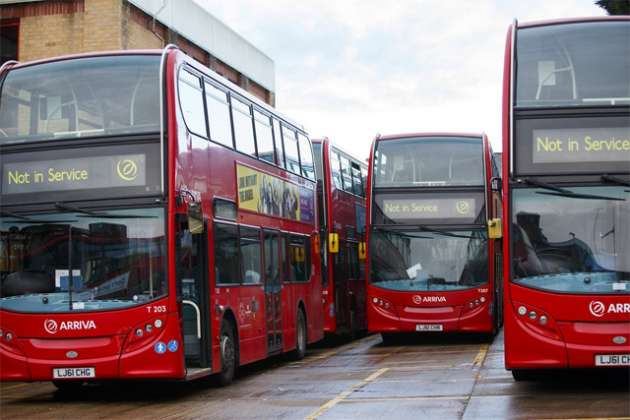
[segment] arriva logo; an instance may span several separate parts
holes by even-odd
[[[609,304],[607,309],[603,302],[599,301],[591,301],[589,305],[589,310],[593,316],[602,317],[606,313],[610,314],[613,313],[626,313],[630,314],[630,303],[613,303]]]
[[[130,159],[126,159],[118,161],[116,168],[118,176],[125,181],[133,181],[137,177],[138,173],[138,168],[137,163]]]
[[[447,299],[443,296],[426,296],[422,297],[419,295],[414,295],[412,298],[413,303],[419,305],[423,303],[445,303]]]
[[[44,328],[47,333],[51,334],[55,334],[59,331],[64,331],[62,330],[70,331],[97,329],[94,320],[68,321],[63,321],[59,324],[54,320],[48,319],[44,321]]]
[[[54,334],[56,333],[58,329],[58,325],[56,321],[54,320],[48,319],[44,321],[44,330],[50,334]]]

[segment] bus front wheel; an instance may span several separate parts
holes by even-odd
[[[221,362],[221,371],[218,376],[219,384],[223,386],[230,384],[233,380],[235,374],[237,357],[236,356],[236,347],[233,327],[229,321],[223,321],[221,328],[220,350]]]

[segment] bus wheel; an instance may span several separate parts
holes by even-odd
[[[232,326],[230,322],[224,321],[223,320],[221,328],[220,346],[221,366],[221,371],[218,376],[218,383],[223,386],[230,384],[233,380],[236,368],[236,348],[234,334]]]
[[[519,382],[524,381],[530,381],[534,380],[536,376],[536,372],[534,370],[522,369],[512,369],[511,372],[513,377],[515,381]]]
[[[307,330],[305,316],[303,310],[299,309],[297,314],[296,327],[296,347],[292,354],[292,360],[300,360],[304,358],[306,352],[307,340]]]
[[[64,392],[70,392],[80,390],[84,383],[85,382],[73,380],[68,381],[64,381],[54,380],[56,381],[52,381],[53,384],[59,391]]]

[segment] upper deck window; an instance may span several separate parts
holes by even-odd
[[[374,173],[376,187],[435,186],[484,186],[483,158],[481,138],[464,137],[434,138],[427,137],[423,138],[409,138],[379,141],[376,147]]]
[[[516,42],[516,107],[536,107],[581,106],[630,104],[630,21],[619,22],[609,21],[607,22],[587,22],[526,28],[518,30]]]
[[[160,57],[154,55],[90,57],[44,63],[15,69],[8,72],[1,88],[0,97],[0,143],[5,143],[107,135],[118,135],[145,132],[158,132],[160,128],[159,71]]]

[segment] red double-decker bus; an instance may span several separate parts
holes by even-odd
[[[630,125],[630,19],[626,16],[523,24],[513,23],[508,32],[505,59],[503,109],[503,153],[505,308],[505,364],[516,380],[532,378],[536,369],[630,366]]]
[[[501,323],[499,247],[496,229],[489,229],[489,223],[495,223],[500,209],[498,192],[491,192],[491,180],[498,181],[497,169],[487,137],[481,134],[427,133],[383,136],[374,139],[370,161],[368,201],[368,237],[367,314],[369,331],[382,333],[385,342],[399,332],[472,332],[495,333]]]
[[[188,379],[217,373],[221,383],[231,382],[236,367],[287,351],[302,358],[307,344],[323,337],[319,242],[315,191],[316,181],[312,147],[305,131],[250,95],[171,46],[161,51],[122,52],[65,57],[29,63],[7,63],[0,71],[0,115],[1,198],[0,241],[0,379],[16,381],[52,380],[59,388],[74,388],[86,381],[120,378],[165,378]]]
[[[322,245],[322,266],[324,321],[324,332],[332,334],[347,334],[354,335],[366,329],[364,268],[365,252],[365,196],[367,177],[367,165],[332,144],[328,138],[313,141],[318,183],[317,189]]]

